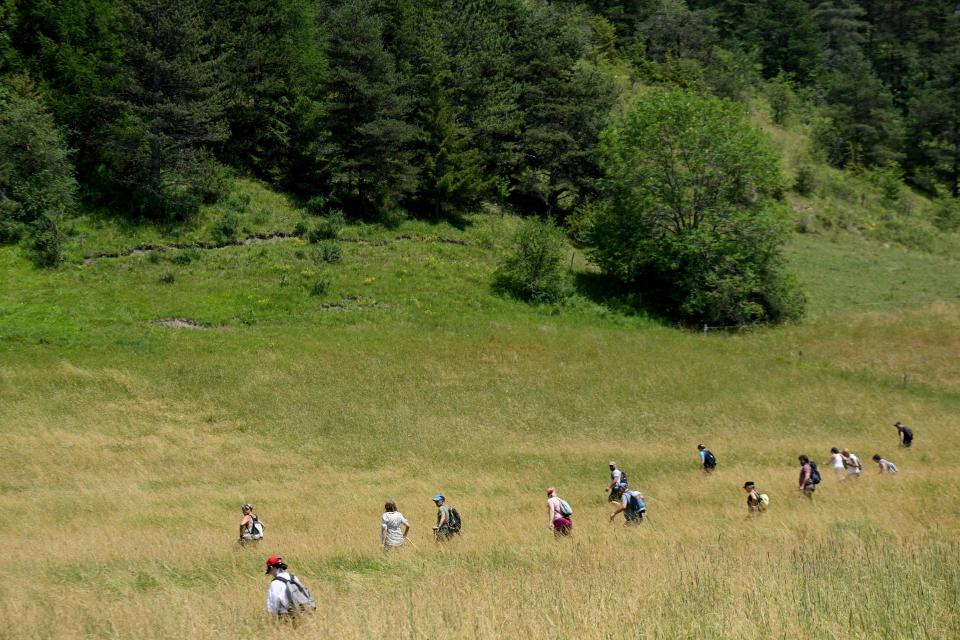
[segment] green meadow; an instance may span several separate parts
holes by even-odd
[[[328,263],[318,246],[290,237],[213,249],[163,248],[208,239],[219,212],[210,208],[193,227],[173,232],[88,216],[75,223],[66,265],[54,271],[37,270],[16,247],[0,248],[0,449],[0,533],[5,537],[0,605],[3,638],[153,638],[290,637],[291,629],[274,627],[263,611],[265,556],[279,553],[313,590],[320,608],[294,632],[305,637],[644,638],[944,638],[960,636],[960,438],[960,269],[950,254],[835,230],[795,235],[786,256],[811,299],[807,320],[795,326],[707,333],[670,326],[618,298],[573,246],[570,263],[580,291],[566,306],[530,306],[493,294],[490,277],[518,220],[495,212],[466,216],[456,224],[407,221],[398,226],[348,225],[336,242],[343,259]],[[294,205],[251,181],[235,186],[250,198],[238,235],[290,233],[303,215]],[[608,522],[606,461],[613,457],[648,498],[650,520],[634,530]],[[412,524],[411,542],[402,554],[384,557],[378,549],[378,522],[384,500],[395,499]],[[433,493],[445,492],[465,519],[462,539],[442,549],[432,543]],[[556,541],[547,528],[544,489],[553,484],[574,506],[574,538]],[[840,483],[826,466],[830,446],[852,448],[866,463],[862,480]],[[234,545],[242,502],[250,501],[267,526],[266,538],[254,550]],[[802,452],[821,463],[824,479],[811,504],[796,495],[797,456]],[[769,512],[748,520],[741,485],[751,479],[773,498]],[[708,478],[697,471],[696,443],[705,441],[721,462]],[[898,450],[893,422],[898,418],[915,428],[914,451]],[[901,468],[896,477],[879,477],[870,456],[886,455]],[[145,244],[155,248],[99,259]]]

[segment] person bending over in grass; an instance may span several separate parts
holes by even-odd
[[[874,454],[872,458],[878,464],[880,474],[896,474],[898,470],[894,463],[883,458],[878,454]]]
[[[842,452],[845,467],[849,478],[855,479],[859,478],[862,470],[862,463],[857,455],[853,453],[851,453],[849,449],[844,448]]]
[[[811,461],[807,455],[800,455],[799,460],[801,467],[799,478],[799,488],[805,497],[812,501],[813,494],[816,489],[816,485],[820,483],[820,475],[815,462]]]
[[[397,509],[397,504],[393,501],[387,501],[384,506],[384,512],[381,519],[381,526],[380,535],[382,548],[384,552],[391,550],[401,550],[407,537],[410,527],[409,523],[403,515]]]
[[[572,534],[572,509],[566,501],[557,496],[555,487],[550,487],[547,489],[548,525],[557,537],[562,536],[568,536]]]
[[[834,447],[831,450],[830,461],[831,467],[834,471],[837,478],[842,481],[846,473],[845,460],[838,448]]]
[[[243,516],[240,525],[238,542],[242,545],[249,543],[255,543],[262,539],[264,529],[263,525],[253,511],[253,506],[247,503],[242,506]]]
[[[714,454],[709,450],[708,450],[704,444],[698,444],[697,448],[699,452],[700,462],[703,470],[706,474],[714,471],[717,465],[717,460]]]
[[[635,490],[625,489],[621,495],[620,505],[610,516],[611,523],[619,513],[623,512],[625,520],[625,525],[633,525],[640,524],[644,519],[646,512],[646,505],[644,496],[641,491]]]
[[[762,505],[760,497],[753,481],[748,481],[744,483],[743,487],[747,494],[747,498],[748,516],[760,513]]]
[[[615,503],[619,502],[621,492],[626,488],[627,484],[625,476],[615,461],[609,461],[610,479],[607,489],[609,493],[608,498],[609,501]]]
[[[908,449],[912,446],[913,434],[912,429],[898,421],[893,425],[897,428],[900,446]]]

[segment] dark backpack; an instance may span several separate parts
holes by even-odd
[[[703,466],[706,468],[713,468],[717,466],[717,460],[714,454],[710,450],[705,450],[705,454]]]
[[[305,585],[304,586],[294,574],[289,580],[278,576],[273,579],[286,584],[289,606],[288,610],[285,613],[296,615],[312,612],[316,609],[316,603],[309,590]]]
[[[821,476],[815,462],[811,461],[809,463],[811,469],[810,473],[809,482],[813,484],[819,484],[821,481]]]
[[[634,514],[645,510],[645,505],[635,494],[631,494],[629,500],[629,510]]]
[[[451,507],[448,512],[447,522],[445,524],[449,531],[455,533],[460,533],[462,522],[461,518],[456,508]]]
[[[628,482],[627,478],[627,474],[623,471],[621,469],[620,484],[624,487],[626,487]]]
[[[912,430],[908,427],[901,427],[902,431],[904,435],[903,440],[905,444],[911,443],[913,438],[913,434]]]

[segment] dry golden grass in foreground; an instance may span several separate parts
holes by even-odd
[[[943,638],[960,636],[960,535],[956,401],[949,393],[884,387],[753,352],[770,336],[711,341],[660,331],[641,334],[544,326],[500,337],[386,335],[396,347],[388,354],[374,341],[342,361],[316,343],[295,340],[297,356],[280,344],[251,358],[223,352],[205,336],[159,363],[42,361],[0,369],[4,385],[5,457],[9,462],[0,499],[5,537],[1,615],[9,638],[219,638],[258,634],[290,638],[289,629],[273,629],[263,610],[265,556],[280,553],[312,589],[321,606],[296,637],[512,637]],[[650,521],[635,530],[607,523],[606,460],[617,458],[649,499]],[[389,496],[413,522],[412,543],[400,556],[383,557],[376,547],[379,508]],[[436,548],[428,534],[434,514],[430,496],[444,490],[465,518],[462,540]],[[576,535],[556,541],[546,527],[543,489],[554,482],[575,507]],[[862,480],[839,484],[825,467],[829,446],[851,446],[868,464]],[[251,500],[267,526],[267,539],[253,550],[233,546],[241,502]],[[821,462],[825,478],[812,505],[797,497],[795,455],[803,451]],[[770,512],[747,520],[741,484],[754,479],[773,499]],[[915,451],[897,450],[890,417],[908,418],[918,432]],[[719,455],[721,469],[709,477],[697,472],[695,444],[702,439]],[[893,459],[902,469],[898,477],[879,477],[868,457],[876,450]],[[191,362],[202,387],[172,382]],[[303,346],[314,356],[303,366]]]

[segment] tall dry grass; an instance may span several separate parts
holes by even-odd
[[[297,637],[664,638],[947,638],[960,636],[958,401],[948,390],[889,388],[844,371],[792,362],[772,348],[770,335],[711,341],[659,329],[643,332],[537,324],[472,335],[399,331],[356,342],[349,328],[317,339],[291,331],[289,344],[258,334],[255,351],[233,351],[237,338],[203,335],[149,363],[113,354],[84,353],[69,359],[39,357],[0,367],[0,414],[7,429],[0,450],[7,462],[0,484],[3,541],[0,638],[161,638],[290,637],[291,629],[274,627],[263,612],[265,556],[280,553],[315,592],[320,610],[295,631]],[[824,463],[829,446],[852,446],[868,464],[865,478],[840,484],[827,472],[812,505],[796,495],[796,455],[805,451]],[[616,457],[649,498],[650,520],[632,530],[607,521],[605,463]],[[411,543],[403,553],[385,557],[377,549],[377,521],[384,499],[394,498],[413,524]],[[432,543],[433,493],[445,491],[465,520],[463,538],[443,548]],[[574,538],[555,541],[546,526],[543,488],[555,483],[576,510]],[[233,544],[241,503],[250,500],[267,525],[267,538],[254,549]],[[741,485],[750,478],[773,498],[770,512],[748,520]],[[896,450],[892,418],[906,418],[918,431],[915,451]],[[697,472],[695,444],[702,439],[719,455],[721,466],[711,477]],[[898,477],[879,477],[868,459],[875,450],[891,457],[902,469]]]

